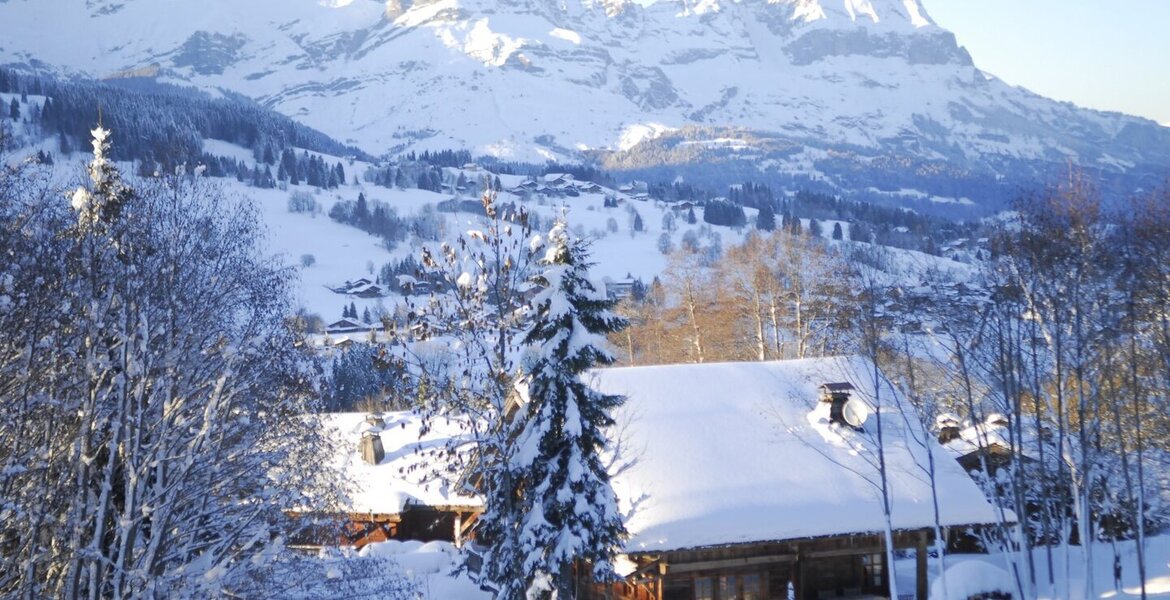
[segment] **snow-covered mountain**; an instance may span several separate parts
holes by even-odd
[[[1088,168],[1125,176],[1128,188],[1142,187],[1164,177],[1170,160],[1170,129],[1143,119],[1082,109],[1009,86],[981,70],[950,33],[932,22],[921,0],[662,0],[647,6],[628,0],[209,0],[0,0],[0,60],[102,77],[142,75],[241,92],[329,134],[372,151],[457,148],[518,160],[574,157],[591,150],[633,151],[611,155],[610,166],[640,168],[671,160],[698,161],[716,154],[747,156],[763,171],[834,180],[844,187],[885,190],[904,188],[900,179],[857,180],[848,173],[878,160],[880,169],[923,171],[943,163],[960,178],[975,176],[991,181],[1028,178],[1071,159]],[[947,193],[943,184],[927,192],[961,198],[963,190]],[[659,146],[636,145],[657,138]]]

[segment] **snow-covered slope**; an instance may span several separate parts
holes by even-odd
[[[10,0],[0,3],[0,62],[33,64],[96,76],[145,75],[240,91],[336,137],[375,152],[404,149],[467,148],[479,153],[524,160],[571,157],[586,149],[631,149],[639,141],[686,127],[686,134],[670,146],[701,140],[705,151],[727,150],[727,139],[711,148],[709,138],[727,138],[727,127],[768,134],[769,149],[740,142],[735,151],[769,159],[762,167],[788,173],[823,175],[825,161],[845,153],[856,163],[891,155],[913,162],[945,161],[961,176],[970,168],[994,178],[1072,159],[1088,167],[1117,172],[1170,165],[1170,129],[1142,119],[1079,109],[1011,87],[978,69],[951,33],[933,23],[920,0],[663,0],[645,7],[628,0],[213,0],[196,3],[171,0]],[[622,164],[644,167],[658,160],[648,150]]]

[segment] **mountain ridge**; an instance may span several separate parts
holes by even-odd
[[[576,160],[601,153],[631,151],[640,143],[683,129],[738,128],[781,138],[803,150],[758,157],[778,172],[841,179],[816,165],[827,153],[854,152],[861,161],[890,155],[921,163],[942,161],[992,177],[1020,180],[1069,161],[1130,180],[1122,188],[1147,188],[1170,161],[1170,130],[1140,118],[1076,108],[1006,84],[982,71],[950,32],[933,22],[921,0],[665,0],[644,7],[629,0],[297,0],[257,0],[242,8],[226,0],[212,0],[199,7],[171,1],[166,12],[140,0],[52,0],[53,11],[42,1],[11,0],[0,4],[0,20],[16,33],[0,44],[0,60],[100,76],[148,72],[165,81],[238,92],[342,140],[374,152],[462,148],[508,160]],[[73,41],[58,48],[43,40],[60,38]]]

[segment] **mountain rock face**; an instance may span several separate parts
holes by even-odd
[[[841,189],[899,190],[915,171],[947,170],[946,181],[1005,182],[1040,176],[1069,160],[1117,179],[1117,185],[1130,190],[1153,185],[1170,164],[1170,130],[1143,119],[1085,110],[1014,88],[979,70],[951,33],[933,23],[920,0],[662,0],[646,6],[627,0],[208,0],[199,3],[166,0],[0,0],[0,60],[101,77],[149,73],[169,81],[240,92],[338,138],[374,152],[461,147],[507,159],[533,160],[600,157],[612,168],[644,169],[682,162],[738,161],[768,175],[827,182]],[[925,195],[960,199],[968,193],[938,182]],[[863,175],[875,161],[886,174],[875,179]]]

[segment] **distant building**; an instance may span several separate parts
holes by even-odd
[[[608,299],[615,300],[620,300],[629,297],[634,293],[635,287],[640,282],[628,273],[625,278],[617,280],[606,279],[604,282],[605,292]]]
[[[339,334],[346,333],[365,332],[372,329],[371,325],[364,324],[352,319],[345,318],[326,325],[326,332],[329,334]]]

